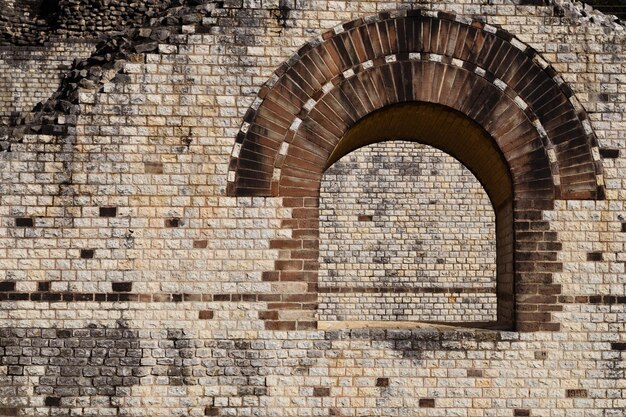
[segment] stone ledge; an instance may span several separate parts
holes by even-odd
[[[475,329],[481,331],[499,332],[506,329],[497,329],[496,323],[490,323],[494,327],[488,327],[488,323],[467,323],[464,325],[459,324],[451,325],[424,322],[410,321],[317,321],[317,328],[324,331],[335,330],[368,329],[403,329],[416,330],[420,329],[433,330],[437,330],[443,332],[447,331],[468,330]]]

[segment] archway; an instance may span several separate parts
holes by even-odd
[[[415,322],[479,328],[498,328],[496,229],[494,208],[483,186],[468,168],[445,152],[430,146],[409,141],[391,140],[368,145],[347,154],[328,168],[322,176],[319,201],[319,249],[318,308],[316,317],[320,326],[371,327],[412,326]]]
[[[308,283],[311,297],[291,308],[313,309],[316,279],[316,229],[312,227],[321,174],[337,155],[363,145],[350,139],[355,125],[368,126],[362,132],[375,132],[378,124],[367,120],[391,120],[392,116],[379,116],[390,109],[402,116],[404,107],[413,109],[387,130],[412,123],[415,108],[423,106],[413,130],[428,130],[434,139],[412,138],[439,147],[465,163],[483,183],[496,207],[510,204],[508,221],[514,231],[498,237],[498,244],[511,248],[512,267],[506,272],[514,278],[515,324],[518,331],[558,330],[551,313],[558,310],[557,297],[561,288],[552,282],[552,273],[562,269],[556,255],[559,248],[556,235],[543,218],[542,211],[551,209],[555,199],[603,199],[603,181],[597,144],[586,115],[568,87],[550,66],[530,48],[506,32],[483,23],[443,13],[416,11],[385,13],[341,25],[300,49],[265,85],[246,116],[234,148],[229,173],[228,194],[235,196],[277,196],[294,209],[294,218],[284,226],[293,229],[290,244],[293,248],[288,262],[278,261],[272,279]],[[446,142],[443,132],[455,126],[488,137],[492,145],[482,153],[473,152],[474,148]],[[491,175],[490,168],[506,166],[507,175]],[[503,178],[510,178],[512,194],[503,191]],[[313,318],[310,314],[302,326],[311,326]],[[370,140],[381,140],[373,133]]]
[[[438,104],[419,102],[404,102],[379,109],[367,115],[348,130],[336,145],[328,160],[325,170],[337,160],[360,147],[390,139],[398,139],[411,141],[435,147],[454,157],[471,170],[482,185],[490,199],[496,216],[497,297],[498,301],[497,326],[503,328],[511,328],[514,322],[513,231],[513,185],[508,164],[492,137],[477,124],[459,112]]]

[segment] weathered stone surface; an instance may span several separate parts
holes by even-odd
[[[151,15],[149,8],[169,3],[58,1],[61,8],[72,6],[65,28],[43,34],[30,31],[37,1],[0,0],[0,10],[33,10],[0,48],[0,144],[0,213],[0,415],[237,416],[492,416],[545,416],[623,417],[625,410],[624,370],[626,295],[624,280],[626,213],[624,138],[624,32],[617,22],[570,2],[464,0],[414,3],[387,1],[191,1]],[[456,157],[470,166],[496,206],[497,297],[498,315],[517,318],[506,330],[405,322],[363,321],[320,323],[320,248],[327,244],[319,229],[319,181],[338,139],[374,109],[413,99],[454,108],[499,138],[498,147],[477,147],[469,136],[459,136]],[[446,145],[437,132],[465,131],[467,119],[439,114],[417,127]],[[411,124],[418,117],[395,119],[390,111],[384,129]],[[512,192],[507,183],[499,148],[516,182]],[[157,41],[158,48],[138,54],[134,46]],[[269,192],[242,196],[235,185]],[[357,212],[361,223],[376,222],[375,214]],[[397,236],[382,236],[391,252]],[[288,178],[289,194],[279,188],[281,177]],[[25,45],[48,38],[46,46]],[[358,227],[347,234],[358,240]]]

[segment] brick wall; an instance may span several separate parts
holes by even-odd
[[[180,31],[142,52],[132,51],[103,83],[85,82],[78,90],[81,115],[58,130],[58,118],[46,129],[59,135],[28,134],[11,139],[11,150],[0,155],[0,415],[276,416],[297,415],[350,416],[375,415],[547,416],[622,417],[626,411],[624,376],[626,293],[624,278],[625,206],[624,109],[624,34],[609,21],[581,15],[574,4],[560,1],[550,5],[498,1],[491,4],[470,0],[425,3],[418,5],[496,24],[530,45],[552,66],[583,106],[598,141],[606,198],[599,200],[555,199],[552,207],[527,207],[529,219],[517,219],[518,227],[536,227],[537,241],[516,242],[547,258],[522,261],[554,269],[534,278],[550,277],[550,292],[533,295],[537,310],[517,313],[548,317],[555,326],[528,332],[462,328],[410,323],[408,329],[386,328],[316,329],[315,315],[320,301],[317,293],[319,202],[316,197],[227,196],[230,162],[247,112],[273,71],[309,39],[334,27],[379,11],[419,7],[413,2],[226,2],[212,12],[206,26],[180,24]],[[310,282],[278,280],[289,277],[289,268],[306,269]],[[290,247],[295,239],[310,246]]]
[[[65,42],[57,41],[45,46],[0,46],[0,124],[8,124],[12,112],[30,112],[38,102],[47,100],[57,89],[62,78],[68,72],[74,59],[88,58],[94,46],[93,42]]]
[[[115,0],[103,2],[97,1],[63,0],[3,0],[0,4],[2,11],[0,15],[0,45],[42,45],[52,37],[77,38],[97,38],[105,35],[109,32],[122,30],[126,28],[140,26],[151,18],[158,17],[160,13],[171,6],[181,6],[184,2],[164,0],[149,0],[137,3]]]

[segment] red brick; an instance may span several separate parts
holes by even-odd
[[[421,398],[418,403],[420,408],[434,408],[435,406],[435,399],[431,398]]]
[[[265,324],[265,329],[268,330],[287,331],[292,330],[296,330],[296,322],[292,321],[266,321]]]
[[[279,260],[275,262],[275,266],[277,270],[278,270],[285,271],[283,270],[291,271],[295,271],[302,270],[303,268],[303,261],[299,260]]]
[[[203,310],[199,312],[199,319],[204,320],[213,319],[214,315],[214,312],[210,310]]]
[[[296,325],[298,331],[299,330],[317,330],[317,322],[311,321],[298,321]]]
[[[278,320],[278,311],[273,310],[271,311],[259,311],[258,314],[259,319],[264,320]]]
[[[323,397],[330,396],[330,388],[326,387],[315,387],[313,390],[313,396],[318,397]]]
[[[207,248],[208,244],[208,241],[206,240],[194,240],[193,243],[193,248]]]
[[[298,249],[302,247],[302,240],[292,239],[275,239],[270,241],[270,249]]]

